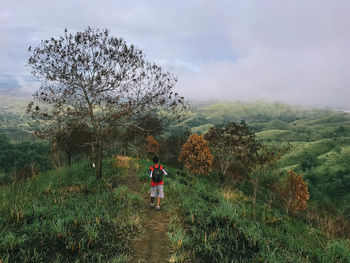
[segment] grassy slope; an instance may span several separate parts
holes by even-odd
[[[224,189],[209,177],[205,178],[194,177],[177,170],[168,167],[170,178],[165,178],[165,193],[166,197],[162,205],[168,211],[170,220],[169,237],[172,242],[173,253],[169,262],[183,262],[200,260],[200,262],[340,262],[349,262],[350,258],[349,248],[350,244],[348,240],[334,239],[299,219],[290,216],[266,203],[259,203],[257,207],[257,220],[253,220],[252,207],[252,201],[250,197],[238,190]],[[146,163],[138,176],[146,181],[145,174],[141,172],[148,167]]]
[[[297,217],[292,217],[266,203],[260,202],[257,207],[257,219],[253,221],[252,204],[251,198],[239,190],[225,189],[210,177],[202,178],[192,176],[182,171],[167,167],[170,177],[165,179],[165,199],[162,207],[168,211],[170,223],[169,230],[169,237],[172,243],[173,253],[169,262],[185,262],[189,261],[214,262],[350,262],[350,240],[335,239],[327,235],[320,230],[310,225]],[[146,176],[143,171],[147,169],[147,164],[145,161],[138,177],[147,182]]]
[[[252,103],[234,102],[222,101],[220,102],[216,102],[204,104],[199,104],[193,103],[193,112],[196,114],[200,114],[209,119],[221,119],[235,121],[246,120],[247,122],[260,120],[259,121],[265,120],[270,121],[279,118],[284,121],[290,122],[297,119],[315,117],[330,113],[333,111],[325,110],[317,110],[312,108],[292,106],[281,103],[272,103],[258,102]]]
[[[192,112],[182,124],[191,126],[193,132],[204,133],[214,124],[227,121],[236,121],[245,120],[256,132],[257,138],[269,143],[287,144],[288,143],[292,145],[291,149],[281,160],[279,164],[280,168],[285,171],[293,169],[304,174],[308,181],[309,176],[318,177],[314,184],[308,185],[318,189],[318,196],[311,194],[311,199],[314,200],[325,197],[325,201],[329,202],[333,196],[326,196],[324,192],[326,187],[324,183],[329,183],[330,178],[336,178],[339,172],[346,173],[350,170],[349,152],[350,142],[350,114],[339,111],[319,109],[291,106],[278,103],[270,104],[259,102],[249,104],[240,102],[215,102],[194,104]],[[332,200],[333,205],[342,206],[348,201],[340,202]],[[307,160],[314,163],[306,164],[310,167],[303,167],[301,164]],[[344,130],[339,133],[340,127]],[[343,182],[346,184],[350,184],[350,182]]]
[[[120,176],[122,171],[111,167],[109,163],[105,161],[104,179],[96,182],[94,170],[86,163],[79,163],[63,169],[60,173],[54,171],[40,174],[36,177],[17,184],[1,187],[0,202],[0,261],[5,262],[127,262],[126,254],[130,252],[130,239],[141,232],[138,214],[134,212],[139,208],[142,201],[141,197],[130,193],[127,188],[122,186],[113,189],[110,180],[114,177]]]
[[[110,181],[126,172],[111,167],[108,161],[104,165],[104,179],[96,182],[94,171],[87,163],[79,163],[64,169],[58,174],[54,171],[42,174],[19,184],[1,187],[0,204],[0,234],[2,238],[0,242],[0,259],[5,262],[128,262],[130,253],[131,239],[142,232],[138,212],[143,202],[141,197],[130,192],[123,185],[113,189]],[[209,177],[205,178],[194,177],[189,174],[179,175],[181,171],[168,167],[169,178],[165,178],[165,199],[161,205],[169,215],[169,237],[172,242],[173,254],[170,261],[175,262],[202,260],[204,262],[266,262],[350,262],[349,241],[340,239],[333,239],[299,219],[291,217],[267,203],[259,203],[256,210],[257,219],[253,220],[251,198],[238,190],[224,189]],[[138,174],[139,178],[145,182],[143,192],[148,186],[146,172],[150,162],[142,161]]]
[[[245,120],[254,128],[258,128],[257,137],[260,139],[272,141],[289,142],[296,146],[292,151],[291,155],[297,156],[304,150],[311,150],[316,152],[320,155],[325,154],[324,149],[324,140],[334,142],[337,130],[340,126],[344,127],[345,131],[341,138],[341,147],[345,147],[350,146],[350,114],[337,111],[291,106],[279,103],[270,104],[259,102],[249,104],[238,102],[218,102],[212,103],[209,102],[200,104],[194,104],[192,113],[188,115],[188,118],[181,124],[185,124],[194,119],[200,116],[209,120],[236,121]],[[202,124],[192,128],[193,131],[200,132],[204,132],[212,125],[208,124]],[[328,152],[332,152],[332,147],[328,147]],[[286,161],[289,166],[293,164]],[[285,159],[289,160],[292,158],[288,157]],[[317,150],[318,146],[322,148]],[[294,161],[299,158],[295,158]]]

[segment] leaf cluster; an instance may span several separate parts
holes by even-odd
[[[225,176],[229,168],[233,163],[238,162],[244,165],[249,169],[252,169],[256,161],[257,153],[261,147],[261,143],[255,138],[255,134],[249,130],[249,128],[245,122],[238,123],[230,122],[225,125],[216,126],[209,129],[208,133],[205,134],[205,139],[209,141],[210,148],[214,156],[218,163],[220,172]]]
[[[149,135],[151,136],[147,136],[146,141],[146,146],[145,144],[146,151],[147,153],[152,154],[157,154],[159,150],[159,145],[157,141],[153,138],[153,136]]]
[[[41,80],[41,86],[35,95],[35,100],[43,105],[29,104],[28,109],[32,116],[42,120],[54,120],[61,123],[68,119],[80,119],[93,126],[96,131],[102,128],[107,129],[116,124],[120,124],[121,119],[153,108],[165,107],[170,111],[176,109],[178,105],[184,104],[184,98],[172,91],[177,80],[171,73],[163,71],[161,67],[146,61],[143,52],[132,45],[128,45],[123,39],[111,36],[108,30],[93,29],[89,27],[84,32],[78,32],[74,35],[65,30],[64,35],[59,37],[43,40],[39,46],[33,49],[29,48],[31,55],[28,62],[34,76]]]
[[[205,140],[203,135],[191,134],[183,146],[179,158],[179,162],[183,163],[187,169],[194,173],[199,174],[205,174],[209,172],[211,168],[213,161],[213,157],[210,151],[208,141]]]
[[[307,183],[303,179],[302,174],[298,174],[292,170],[287,173],[287,177],[282,185],[279,191],[283,202],[285,206],[287,211],[291,211],[292,213],[296,213],[297,211],[301,211],[306,210],[307,206],[307,202],[309,198],[309,194],[308,187]]]

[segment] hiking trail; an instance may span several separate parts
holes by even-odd
[[[171,254],[171,243],[167,235],[168,227],[168,219],[167,212],[161,209],[160,212],[150,208],[150,200],[149,193],[144,193],[142,190],[143,182],[140,182],[137,177],[135,172],[131,168],[129,173],[124,176],[116,178],[113,183],[114,186],[125,185],[130,191],[141,194],[144,201],[144,204],[141,211],[143,220],[142,224],[145,232],[141,239],[132,240],[132,250],[133,248],[132,262],[139,263],[156,263],[169,262],[168,260]],[[162,209],[162,202],[161,207]]]

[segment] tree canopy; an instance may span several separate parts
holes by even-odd
[[[226,176],[228,171],[231,166],[239,162],[245,165],[247,170],[253,169],[256,161],[256,155],[261,146],[261,144],[255,137],[254,133],[250,131],[245,121],[239,124],[234,122],[229,122],[227,124],[210,128],[207,134],[205,135],[205,139],[209,141],[209,145],[217,164],[223,180]]]
[[[177,117],[179,106],[184,106],[184,98],[179,96],[173,89],[177,80],[171,73],[163,71],[161,67],[147,61],[142,51],[138,49],[133,45],[128,45],[123,39],[112,36],[108,30],[93,29],[89,27],[84,31],[73,34],[66,29],[62,36],[41,41],[40,45],[33,49],[29,47],[31,54],[28,63],[32,70],[32,74],[41,81],[41,86],[35,94],[33,99],[40,105],[29,104],[28,110],[35,119],[43,121],[37,132],[41,135],[52,135],[56,130],[64,129],[66,123],[72,120],[79,120],[84,122],[91,128],[94,138],[97,173],[98,178],[102,176],[102,147],[105,135],[119,125],[127,125],[132,116],[156,109],[158,113],[172,113],[172,117]]]
[[[199,174],[205,174],[209,172],[212,166],[213,157],[210,151],[208,142],[204,139],[204,135],[193,134],[189,136],[186,142],[183,146],[179,157],[179,161],[184,164],[187,169],[194,173]]]

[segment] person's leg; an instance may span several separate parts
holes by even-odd
[[[158,197],[157,200],[157,205],[156,210],[158,211],[160,208],[160,202],[161,198],[165,198],[164,197],[163,185],[159,185],[157,190],[158,190],[157,193],[158,194],[157,197]]]
[[[155,198],[157,193],[156,192],[156,187],[151,187],[151,192],[150,199],[151,203],[150,205],[152,209],[155,205],[154,204],[154,198]]]

